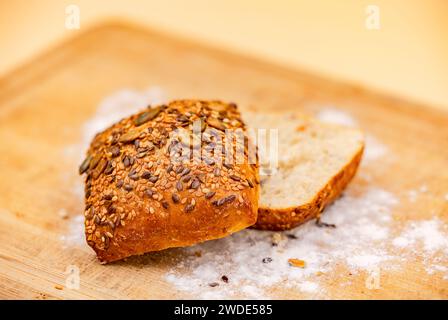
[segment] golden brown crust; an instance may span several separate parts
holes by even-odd
[[[362,157],[364,145],[345,167],[328,182],[322,190],[320,190],[310,202],[298,207],[293,207],[278,209],[259,207],[257,223],[252,227],[257,229],[279,231],[291,229],[310,220],[319,216],[326,206],[338,198],[347,185],[352,179],[356,172]]]
[[[215,101],[181,100],[146,110],[120,121],[96,136],[92,142],[85,162],[80,166],[80,173],[86,173],[86,199],[85,222],[87,243],[95,250],[100,261],[106,263],[133,255],[175,247],[192,245],[199,242],[223,237],[252,225],[256,222],[258,205],[258,164],[248,164],[247,138],[243,140],[244,161],[229,163],[224,161],[224,153],[209,153],[219,142],[226,143],[225,129],[236,129],[245,134],[245,126],[235,105]],[[198,142],[190,133],[194,126],[204,138]],[[232,150],[242,146],[236,141],[232,141]],[[190,129],[174,134],[180,128]],[[189,149],[190,155],[182,154]],[[194,153],[199,150],[199,156]]]

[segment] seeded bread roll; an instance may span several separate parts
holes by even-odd
[[[227,104],[217,101],[182,100],[151,108],[122,120],[99,134],[93,139],[86,158],[79,168],[81,174],[86,173],[85,184],[85,230],[87,242],[95,251],[100,261],[105,263],[148,252],[174,247],[180,247],[223,237],[253,225],[257,218],[259,185],[257,158],[249,157],[249,143],[244,125],[235,104]],[[243,140],[231,139],[224,134],[231,129],[243,135]],[[240,159],[225,156],[228,149],[240,155]]]
[[[354,176],[361,160],[364,148],[364,136],[359,130],[338,125],[323,123],[304,115],[292,114],[264,113],[246,112],[244,117],[250,129],[277,129],[278,148],[273,152],[278,155],[277,162],[269,156],[270,147],[275,147],[275,143],[266,146],[259,143],[260,155],[260,177],[261,185],[258,220],[254,228],[268,230],[287,230],[295,227],[313,218],[319,218],[325,207],[339,196]]]

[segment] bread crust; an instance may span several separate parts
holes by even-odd
[[[258,163],[248,164],[247,139],[244,144],[244,163],[225,164],[221,154],[210,162],[181,159],[177,146],[184,144],[184,137],[174,137],[170,135],[176,128],[193,126],[199,120],[202,136],[217,134],[225,143],[224,129],[241,129],[245,133],[245,126],[235,105],[216,101],[181,100],[149,109],[122,120],[99,134],[93,139],[85,161],[80,168],[80,173],[87,173],[85,190],[86,194],[85,229],[87,242],[94,250],[102,264],[132,256],[173,247],[181,247],[223,237],[252,225],[256,222],[257,217],[259,192]],[[211,138],[207,141],[199,141],[199,151],[212,144]],[[188,142],[194,153],[195,141],[188,135]]]
[[[355,175],[361,161],[364,149],[364,143],[360,149],[344,167],[344,168],[331,178],[328,182],[314,197],[310,202],[297,207],[291,207],[278,209],[266,207],[259,207],[257,223],[252,227],[256,229],[278,231],[288,230],[296,227],[314,218],[318,218],[326,206],[339,197],[345,188]]]

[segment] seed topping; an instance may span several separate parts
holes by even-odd
[[[137,115],[123,120],[96,136],[84,160],[78,170],[80,174],[86,173],[85,185],[86,208],[84,213],[86,221],[86,236],[89,244],[101,250],[106,250],[110,247],[116,247],[124,235],[120,233],[122,227],[144,211],[149,214],[166,216],[170,214],[169,207],[175,207],[186,213],[193,213],[200,201],[209,200],[211,205],[219,207],[232,203],[238,208],[244,204],[244,198],[240,191],[246,189],[256,187],[257,175],[250,175],[258,169],[257,165],[250,167],[249,175],[246,167],[224,162],[226,155],[222,147],[228,142],[224,130],[235,128],[244,128],[244,124],[238,119],[238,112],[234,107],[217,102],[195,102],[186,106],[174,102],[167,106],[162,106],[145,110]],[[171,138],[171,133],[180,127],[190,130],[196,125],[195,121],[199,121],[203,139],[196,140],[188,133],[188,139]],[[188,142],[189,147],[202,146],[207,153],[199,163],[194,162],[180,150],[183,142]],[[231,141],[232,148],[238,148],[238,141]],[[218,198],[216,190],[221,190],[224,194]],[[220,279],[226,283],[225,276]],[[222,214],[217,210],[216,214]]]

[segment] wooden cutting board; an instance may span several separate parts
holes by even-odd
[[[72,217],[83,212],[83,204],[73,191],[73,182],[77,177],[77,157],[71,159],[63,154],[67,147],[80,142],[82,125],[93,115],[102,98],[121,88],[144,89],[153,84],[161,86],[170,98],[217,98],[255,107],[261,110],[300,110],[312,113],[325,106],[331,105],[350,113],[365,131],[381,140],[394,155],[385,165],[380,161],[369,169],[371,178],[376,185],[398,194],[425,184],[429,191],[415,202],[403,200],[394,212],[394,218],[399,221],[439,218],[446,222],[448,218],[448,202],[443,198],[448,192],[448,114],[364,89],[222,51],[119,23],[111,23],[93,29],[45,54],[0,80],[0,297],[41,299],[96,298],[196,298],[187,293],[179,291],[165,280],[163,275],[171,266],[170,257],[176,254],[176,250],[170,250],[105,266],[98,263],[91,251],[78,248],[64,247],[60,237],[67,234]],[[439,273],[429,274],[423,271],[422,261],[411,260],[401,269],[383,273],[380,290],[365,289],[365,274],[351,275],[342,271],[331,275],[324,280],[325,290],[319,296],[278,288],[273,296],[281,298],[448,298],[448,281]],[[81,282],[79,291],[67,287],[67,267],[72,265],[79,268]],[[350,278],[350,285],[342,288],[337,283]],[[67,220],[60,216],[61,209],[69,214]]]

